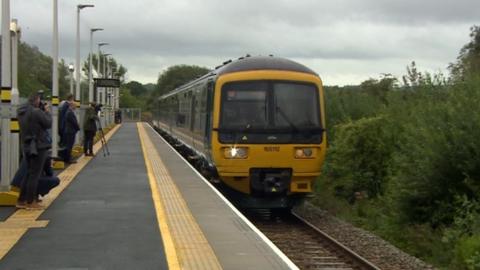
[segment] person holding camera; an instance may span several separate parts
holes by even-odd
[[[76,163],[77,162],[72,160],[71,153],[75,142],[75,138],[76,134],[80,129],[77,119],[74,112],[76,106],[74,102],[68,103],[69,107],[65,113],[64,128],[64,144],[65,148],[62,153],[63,161],[70,164]]]
[[[52,120],[48,104],[41,101],[41,96],[38,92],[30,96],[28,102],[20,106],[17,111],[20,128],[20,136],[23,153],[28,165],[28,174],[26,178],[22,183],[20,189],[20,194],[16,205],[21,208],[25,208],[35,210],[44,208],[37,201],[37,193],[39,178],[48,155],[48,151],[51,147],[51,143],[49,139],[48,131],[52,126]]]
[[[96,122],[100,120],[99,119],[97,115],[97,109],[96,111],[97,106],[95,102],[91,102],[85,113],[84,121],[83,125],[84,135],[84,152],[85,156],[93,156],[93,142],[97,129]]]

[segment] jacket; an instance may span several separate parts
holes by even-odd
[[[83,130],[86,131],[97,131],[96,121],[99,119],[95,112],[95,109],[91,107],[89,107],[86,111],[85,113],[83,126]]]
[[[59,135],[63,135],[65,130],[65,115],[69,108],[69,102],[68,102],[64,100],[59,104],[59,108],[58,127],[59,127],[58,129]]]
[[[67,134],[73,134],[77,133],[80,129],[77,119],[73,111],[74,110],[68,109],[65,115],[65,120],[64,133]]]
[[[47,130],[52,128],[52,119],[50,113],[41,110],[35,107],[29,103],[25,103],[20,106],[17,110],[17,114],[19,122],[20,128],[20,136],[23,149],[26,149],[26,146],[30,143],[32,139],[35,141],[37,150],[43,150],[51,148],[51,144]]]

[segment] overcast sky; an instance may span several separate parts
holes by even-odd
[[[81,54],[84,59],[89,52],[89,29],[100,27],[106,31],[94,33],[94,44],[108,41],[111,45],[103,48],[128,69],[127,79],[155,83],[159,74],[171,65],[181,64],[198,65],[212,68],[225,60],[237,58],[246,54],[257,55],[271,54],[295,60],[315,70],[327,85],[357,84],[371,77],[378,78],[382,72],[399,76],[405,74],[405,67],[414,59],[421,71],[446,72],[446,66],[455,60],[461,47],[469,41],[469,28],[475,24],[480,25],[480,0],[453,0],[449,1],[433,0],[338,0],[334,1],[314,0],[158,0],[95,0],[83,1],[59,0],[60,57],[69,62],[74,62],[76,4],[95,4],[94,8],[81,10]],[[11,17],[18,19],[23,31],[22,36],[23,41],[38,46],[42,52],[51,55],[52,33],[52,0],[11,0]]]

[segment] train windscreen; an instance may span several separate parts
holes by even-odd
[[[304,128],[315,128],[320,127],[319,103],[317,87],[312,84],[278,81],[249,81],[243,82],[228,83],[222,87],[222,94],[221,119],[220,124],[221,128],[232,129],[273,129],[296,130]]]

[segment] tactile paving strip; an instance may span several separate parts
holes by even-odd
[[[165,236],[170,235],[172,239],[180,268],[185,269],[222,269],[222,268],[214,252],[190,211],[180,192],[173,181],[159,154],[145,130],[145,124],[138,123],[138,129],[147,166],[147,170],[151,171],[156,183],[159,194],[161,207],[166,219],[166,226],[160,226],[165,245]],[[159,223],[164,222],[159,219]]]
[[[36,220],[45,210],[29,210],[19,209],[5,221],[0,223],[0,261],[30,228],[39,228],[47,226],[49,220]],[[46,210],[61,193],[73,180],[78,173],[87,165],[91,158],[83,156],[78,159],[76,164],[72,164],[59,174],[60,182],[59,186],[50,191],[50,193],[44,198],[42,203],[45,207]],[[109,140],[113,134],[117,131],[120,125],[116,125],[108,134],[105,134],[105,140]],[[94,145],[93,150],[95,154],[100,150],[102,145],[100,141]]]

